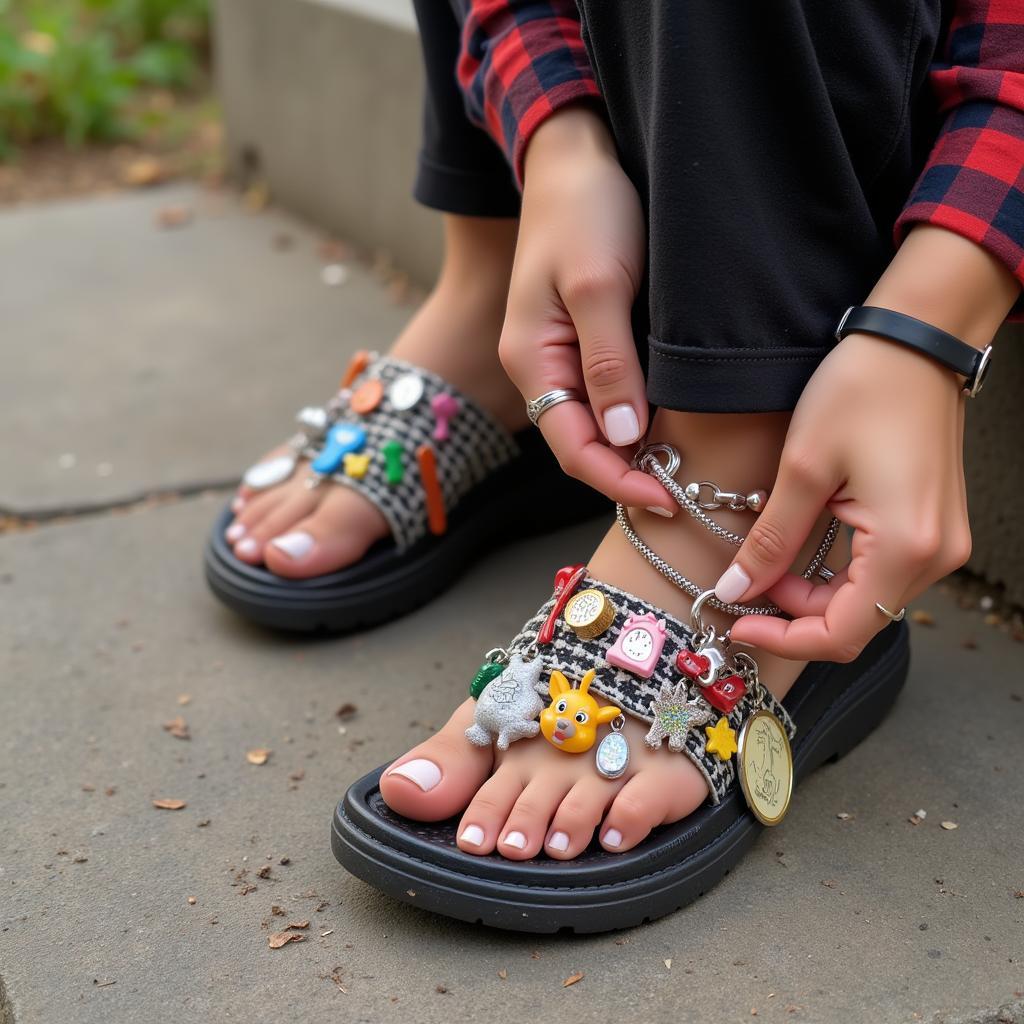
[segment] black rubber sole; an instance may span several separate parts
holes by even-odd
[[[251,566],[237,559],[223,535],[233,516],[226,506],[215,522],[204,551],[205,578],[214,594],[229,608],[258,625],[284,631],[341,633],[375,626],[415,610],[445,590],[478,559],[502,545],[604,515],[610,518],[614,510],[606,498],[563,474],[537,431],[516,435],[523,454],[490,477],[463,499],[450,517],[448,530],[442,537],[427,536],[401,554],[390,540],[376,545],[358,564],[335,573],[302,580],[287,580],[259,566]]]
[[[659,828],[637,847],[622,854],[608,854],[595,842],[574,861],[562,862],[542,857],[523,862],[508,861],[495,854],[481,858],[461,852],[454,843],[457,819],[435,824],[412,822],[392,813],[379,795],[380,768],[353,785],[334,812],[331,845],[336,858],[351,873],[400,901],[457,919],[515,931],[547,933],[563,930],[588,933],[631,927],[669,914],[697,899],[729,873],[764,830],[746,807],[737,785],[718,806],[705,806],[679,823]],[[881,723],[901,692],[909,666],[908,631],[904,623],[890,625],[849,665],[814,663],[800,676],[784,703],[799,727],[793,746],[797,783],[824,763],[837,760],[869,735]]]

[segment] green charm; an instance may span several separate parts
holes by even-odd
[[[472,699],[477,700],[489,683],[502,674],[505,668],[502,664],[488,661],[480,666],[471,683],[469,692]]]
[[[404,471],[402,458],[403,450],[401,443],[396,440],[392,440],[385,444],[381,450],[385,460],[385,469],[387,484],[392,485],[398,485],[403,481]]]

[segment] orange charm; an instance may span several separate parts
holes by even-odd
[[[447,524],[445,505],[437,474],[435,451],[431,446],[424,444],[418,448],[416,454],[425,495],[429,530],[435,535],[442,535],[446,532]]]
[[[364,381],[353,394],[350,400],[350,407],[358,414],[365,415],[377,408],[383,397],[383,384],[379,379],[374,378]]]
[[[354,381],[366,368],[369,364],[370,360],[370,353],[365,350],[358,350],[353,356],[339,384],[339,390],[347,389]]]

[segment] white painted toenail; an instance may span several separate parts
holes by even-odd
[[[271,544],[293,559],[302,559],[315,545],[315,540],[309,533],[298,531],[272,539]]]
[[[620,831],[611,827],[605,832],[603,839],[604,845],[613,848],[618,848],[622,842],[622,835]]]
[[[423,758],[411,760],[391,769],[388,775],[398,775],[408,779],[417,785],[422,791],[426,792],[432,789],[441,781],[442,775],[440,768],[432,762]]]
[[[527,839],[524,834],[518,831],[513,831],[508,834],[503,841],[505,845],[519,849],[525,848]]]
[[[234,523],[225,531],[225,536],[228,541],[233,543],[243,537],[246,532],[246,527],[240,523]]]
[[[463,832],[459,837],[461,841],[474,846],[480,846],[484,839],[484,831],[479,825],[471,824],[465,828]]]
[[[566,833],[559,831],[555,831],[551,836],[548,842],[549,848],[553,850],[563,852],[567,850],[569,843],[569,837]]]
[[[244,556],[255,556],[259,550],[259,545],[252,537],[246,537],[238,542],[235,548],[235,552],[239,555]]]
[[[230,507],[233,512],[239,512],[245,507],[245,500],[240,494],[231,501]]]

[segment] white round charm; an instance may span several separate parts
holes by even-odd
[[[778,824],[786,814],[792,794],[794,775],[792,752],[786,731],[774,715],[762,709],[751,715],[742,726],[738,739],[737,766],[742,791],[748,806],[758,820],[767,827]]]
[[[424,381],[417,373],[407,373],[398,377],[393,381],[388,390],[388,398],[393,408],[399,411],[404,411],[413,408],[420,400],[424,393]]]
[[[297,461],[296,456],[289,454],[283,454],[256,464],[247,470],[242,481],[248,486],[257,490],[265,489],[287,480],[292,475]]]

